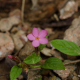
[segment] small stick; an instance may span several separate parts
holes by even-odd
[[[73,17],[69,18],[63,21],[55,22],[49,23],[51,24],[46,23],[39,27],[45,28],[51,27],[49,28],[58,27],[70,26],[73,19]]]
[[[2,76],[11,75],[8,73],[6,74],[0,74],[0,76]]]
[[[19,52],[18,50],[14,55],[15,56],[17,56]]]
[[[40,70],[42,68],[34,68],[29,70],[32,70],[30,71],[36,70]]]
[[[66,65],[76,63],[80,62],[80,60],[74,60],[76,61],[72,61],[64,63],[62,64]]]
[[[24,10],[25,4],[25,0],[22,0],[22,15],[21,13],[22,22],[24,22]]]

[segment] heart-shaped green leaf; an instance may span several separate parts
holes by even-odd
[[[60,70],[66,69],[65,68],[61,60],[55,57],[51,57],[50,59],[49,57],[41,67],[47,69]]]
[[[21,68],[17,66],[13,66],[10,72],[10,79],[13,80],[17,78],[21,73],[22,72],[22,68]]]
[[[24,62],[28,64],[34,64],[40,61],[41,59],[41,57],[36,55],[36,53],[33,53],[25,59]]]

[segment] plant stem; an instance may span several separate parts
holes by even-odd
[[[40,68],[41,66],[42,65],[38,65],[36,66],[32,66],[28,68]]]
[[[38,47],[35,48],[36,52],[37,54],[38,52]]]
[[[40,56],[40,53],[38,47],[35,48],[35,49],[38,56]]]
[[[40,70],[42,68],[31,68],[33,69],[29,69],[33,71],[34,70]]]

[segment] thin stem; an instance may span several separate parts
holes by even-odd
[[[0,74],[0,76],[4,76],[9,75],[11,74],[9,73],[5,74]]]
[[[35,48],[35,49],[38,56],[40,56],[40,53],[38,47]]]
[[[36,52],[37,54],[38,52],[38,47],[35,48]]]
[[[23,23],[24,21],[24,10],[25,4],[25,0],[22,0],[22,15],[21,13],[22,17],[21,15],[22,21]]]
[[[42,68],[31,68],[33,69],[29,69],[33,71],[34,70],[40,70]]]
[[[80,60],[74,60],[76,61],[72,61],[64,63],[62,64],[66,65],[76,63],[80,62]]]
[[[28,68],[40,68],[41,66],[42,65],[38,65],[36,66],[32,66]]]

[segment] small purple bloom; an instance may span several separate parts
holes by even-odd
[[[48,43],[48,39],[45,38],[46,34],[47,36],[47,31],[46,30],[42,30],[39,32],[38,28],[33,28],[32,34],[28,34],[27,37],[29,40],[33,41],[32,44],[34,47],[37,47],[41,44],[47,44]]]

